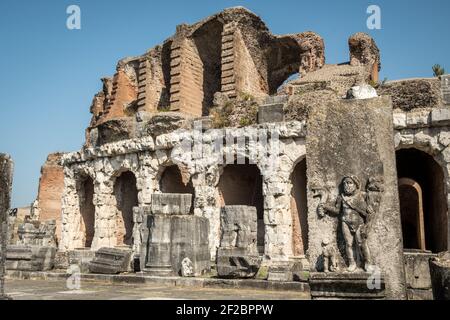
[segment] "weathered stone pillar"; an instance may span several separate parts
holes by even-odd
[[[406,299],[402,236],[398,193],[393,130],[392,101],[387,97],[359,100],[342,100],[337,103],[330,103],[314,108],[309,116],[307,141],[308,213],[309,243],[308,253],[312,271],[328,271],[333,272],[333,276],[348,281],[367,279],[360,289],[370,290],[369,279],[382,281],[383,275],[386,286],[386,298],[391,299]],[[324,270],[325,259],[332,264],[335,259],[337,268],[331,267]],[[328,288],[335,294],[338,287]],[[336,254],[332,256],[333,248]]]
[[[5,265],[6,257],[7,235],[8,217],[8,212],[10,205],[10,200],[12,184],[13,166],[12,161],[8,155],[4,154],[0,154],[0,247],[0,300],[6,299],[4,288]]]
[[[108,178],[104,180],[99,180],[97,176],[94,188],[95,223],[95,232],[93,241],[91,246],[91,250],[97,250],[103,247],[114,248],[117,244],[116,232],[117,228],[116,217],[117,211],[112,178]]]
[[[263,177],[264,213],[265,235],[265,264],[276,265],[285,265],[292,254],[292,219],[290,203],[290,193],[292,186],[290,179],[290,175],[294,162],[284,151],[283,141],[270,141],[271,147],[271,151],[266,163],[262,169]],[[273,145],[278,143],[278,147]]]
[[[81,224],[79,205],[79,196],[77,190],[77,182],[74,171],[69,167],[64,167],[64,190],[62,195],[61,212],[62,210],[61,219],[61,239],[59,243],[59,250],[64,252],[72,249],[82,247],[82,242],[80,238],[80,222]]]

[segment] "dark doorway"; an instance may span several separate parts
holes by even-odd
[[[133,242],[132,234],[133,228],[133,207],[138,206],[138,194],[135,175],[132,172],[128,171],[123,173],[115,180],[114,191],[118,213],[116,218],[117,223],[116,236],[118,246],[124,245],[131,246]]]
[[[230,164],[225,167],[218,184],[221,201],[221,206],[230,205],[241,205],[254,206],[257,210],[258,227],[257,238],[257,242],[259,253],[263,255],[264,249],[264,237],[265,233],[264,218],[264,201],[262,189],[262,177],[259,168],[253,164]]]
[[[92,178],[86,177],[79,185],[78,191],[80,212],[81,218],[81,230],[84,235],[84,247],[88,248],[91,247],[94,236],[95,230],[95,207],[93,203],[94,187],[94,183]]]
[[[291,182],[293,186],[291,193],[291,209],[293,224],[293,252],[294,256],[304,255],[306,253],[308,246],[308,235],[307,212],[307,193],[306,158],[296,165],[292,174],[291,175]]]
[[[445,191],[445,183],[443,170],[437,162],[428,154],[416,149],[413,148],[409,149],[403,149],[396,152],[398,179],[407,178],[417,183],[419,188],[414,192],[410,187],[401,182],[406,180],[399,180],[399,192],[402,218],[403,224],[403,234],[405,246],[415,247],[415,249],[421,249],[421,239],[417,236],[421,225],[416,220],[419,200],[417,190],[420,189],[422,193],[425,249],[435,252],[439,252],[447,250],[448,225],[447,218],[447,199]]]

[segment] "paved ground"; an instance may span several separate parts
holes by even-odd
[[[227,289],[179,287],[144,284],[116,284],[112,285],[90,281],[82,281],[80,290],[68,290],[65,280],[10,280],[6,280],[6,293],[16,300],[127,300],[166,300],[170,299],[193,300],[201,299],[214,300],[236,300],[243,299],[256,300],[260,299],[275,300],[279,299],[286,300],[296,300],[309,299],[309,294],[302,292],[290,292],[259,290]]]

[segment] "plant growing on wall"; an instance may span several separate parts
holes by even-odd
[[[445,69],[440,66],[439,64],[435,64],[432,68],[433,72],[433,74],[435,77],[439,77],[445,74]]]

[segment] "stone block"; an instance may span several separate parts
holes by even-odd
[[[210,271],[210,267],[211,261],[209,245],[209,222],[207,218],[195,216],[173,216],[171,219],[171,261],[173,269],[176,275],[181,275],[182,267],[182,262],[186,257],[191,261],[193,269],[193,276],[199,276]]]
[[[101,248],[95,252],[95,256],[89,264],[89,270],[91,273],[112,274],[116,274],[131,271],[131,257],[132,253],[131,250],[120,249],[116,248]]]
[[[431,282],[429,263],[430,259],[436,256],[430,252],[424,252],[404,251],[405,266],[406,284],[408,288],[413,289],[432,289]]]
[[[292,281],[293,279],[293,275],[292,266],[290,263],[286,262],[287,263],[281,263],[283,264],[278,263],[275,265],[269,267],[268,278],[269,281],[276,281],[285,282]]]
[[[433,109],[431,113],[431,120],[432,124],[437,125],[435,124],[443,125],[450,124],[450,109],[444,108],[440,108],[438,109]]]
[[[266,105],[279,104],[283,104],[287,102],[289,97],[288,95],[278,95],[274,96],[270,96],[266,97],[265,102]]]
[[[221,209],[221,234],[220,247],[225,248],[234,248],[232,247],[244,248],[249,252],[257,252],[257,214],[256,207],[237,205],[226,206]]]
[[[218,248],[216,260],[218,276],[224,278],[253,278],[257,273],[261,263],[261,259],[258,254],[257,245],[257,212],[255,207],[239,205],[226,206],[221,209],[220,225],[221,231],[220,247]]]
[[[23,245],[11,245],[7,247],[6,254],[6,269],[9,270],[32,271],[47,271],[53,269],[54,265],[54,261],[56,253],[56,248],[54,247],[35,246],[31,245],[27,246]]]
[[[77,249],[71,250],[67,252],[68,256],[69,266],[76,265],[79,267],[81,273],[88,273],[89,271],[89,264],[92,260],[94,258],[95,252],[90,250],[90,248],[81,248]]]
[[[186,215],[191,212],[192,200],[192,195],[190,194],[160,193],[162,194],[153,194],[151,208],[152,214],[180,215]]]
[[[283,104],[266,104],[268,105],[263,105],[259,106],[258,111],[257,119],[259,124],[263,123],[278,122],[282,122],[284,121],[284,117]]]
[[[393,116],[393,120],[394,128],[397,129],[401,129],[406,128],[407,124],[407,114],[405,113],[394,113]]]
[[[406,124],[408,128],[414,128],[427,127],[430,122],[430,113],[427,111],[423,111],[419,112],[411,112],[407,114]]]
[[[186,257],[190,260],[192,268],[192,273],[195,277],[210,271],[209,227],[209,221],[207,218],[190,215],[180,215],[150,214],[145,216],[141,229],[142,245],[141,244],[140,262],[141,270],[152,275],[181,275],[182,267],[182,262]]]
[[[378,284],[368,285],[368,283],[372,283],[370,279],[372,275],[369,273],[334,273],[314,272],[310,274],[309,282],[311,293],[311,298],[314,300],[337,299],[385,299],[385,285],[384,276],[382,274]]]
[[[256,254],[249,254],[247,250],[243,248],[223,248],[219,247],[217,253],[217,265],[216,267],[218,276],[224,278],[253,278],[257,273],[260,267],[261,263],[261,257]]]
[[[170,248],[171,224],[171,216],[162,214],[150,214],[145,217],[141,229],[141,233],[142,241],[140,258],[141,270],[152,275],[172,275],[172,269]]]
[[[348,90],[346,98],[349,99],[368,99],[378,97],[376,90],[372,86],[365,84],[362,85],[353,87]]]
[[[450,92],[444,92],[443,95],[443,100],[445,105],[450,105]]]

